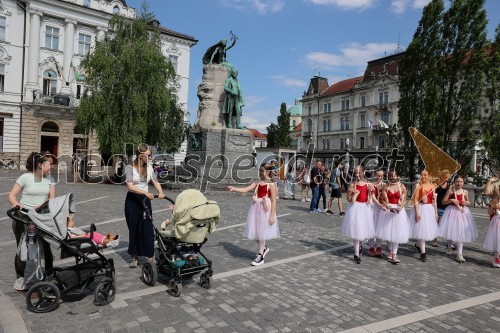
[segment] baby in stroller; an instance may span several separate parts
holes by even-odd
[[[68,234],[70,238],[88,238],[92,240],[94,244],[104,248],[107,247],[114,247],[118,246],[120,237],[112,232],[107,232],[106,235],[101,234],[93,230],[86,232],[80,229],[74,227],[74,217],[72,214],[68,216],[67,222]]]

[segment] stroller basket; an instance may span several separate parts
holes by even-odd
[[[86,281],[92,278],[96,274],[99,269],[95,264],[101,265],[102,263],[100,259],[95,259],[95,263],[87,262],[80,264],[72,266],[59,269],[55,269],[54,276],[59,281],[66,286],[73,286],[77,285],[81,283],[81,281]]]

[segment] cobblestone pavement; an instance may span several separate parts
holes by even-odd
[[[277,203],[281,238],[268,243],[271,250],[262,266],[254,267],[250,265],[257,251],[256,243],[241,237],[251,195],[211,192],[205,195],[219,203],[222,212],[221,223],[204,246],[205,254],[214,262],[214,281],[211,289],[203,289],[196,279],[184,280],[182,296],[176,298],[167,294],[166,279],[161,275],[156,287],[148,287],[141,281],[141,269],[128,269],[129,256],[126,252],[128,234],[123,212],[126,190],[124,186],[97,184],[57,184],[57,194],[73,193],[77,208],[76,226],[95,224],[100,232],[112,231],[123,236],[117,249],[105,251],[107,257],[114,258],[117,268],[117,298],[111,305],[98,307],[93,304],[93,288],[97,281],[82,296],[64,299],[55,311],[45,314],[35,314],[27,311],[24,297],[13,289],[15,243],[10,220],[4,215],[0,217],[0,297],[0,319],[3,331],[54,332],[73,332],[84,329],[89,332],[380,332],[424,331],[429,332],[498,332],[500,325],[500,270],[491,266],[492,255],[481,249],[489,220],[484,209],[472,209],[479,229],[479,241],[465,246],[464,253],[467,263],[460,264],[447,254],[443,246],[435,248],[428,245],[428,263],[420,262],[412,243],[400,245],[400,265],[392,265],[383,259],[368,257],[365,243],[361,266],[352,262],[353,251],[351,242],[340,234],[341,217],[307,212],[308,203],[280,199]],[[4,212],[8,209],[7,194],[19,173],[4,173],[0,172],[0,207]],[[156,225],[166,216],[167,202],[156,200],[153,205]],[[71,265],[71,260],[65,259],[54,262],[58,266]],[[166,192],[174,197],[180,192]]]

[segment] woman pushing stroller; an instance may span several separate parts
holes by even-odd
[[[152,183],[158,192],[158,198],[164,198],[163,192],[152,167],[148,165],[148,160],[151,155],[151,151],[148,145],[140,144],[136,152],[136,157],[132,165],[126,166],[126,180],[128,191],[125,203],[125,216],[129,232],[129,242],[128,253],[133,257],[129,267],[136,268],[138,264],[138,256],[146,256],[150,261],[154,261],[154,227],[152,223],[151,216],[144,211],[144,207],[143,200],[147,197],[145,203],[148,210],[151,211],[151,200],[154,196],[149,190],[148,184]]]
[[[255,259],[251,264],[255,266],[264,264],[264,259],[270,249],[266,245],[266,240],[279,238],[279,231],[278,222],[276,218],[276,188],[274,184],[271,180],[270,175],[272,168],[269,166],[261,165],[259,172],[259,176],[260,180],[244,188],[239,188],[231,186],[227,187],[227,191],[243,193],[254,191],[253,200],[249,210],[243,236],[251,240],[255,240],[259,245],[259,251]]]

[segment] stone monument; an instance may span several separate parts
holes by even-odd
[[[195,123],[189,134],[187,154],[185,163],[190,172],[197,174],[197,182],[201,182],[203,188],[222,189],[229,185],[237,183],[248,183],[257,177],[253,155],[253,135],[241,126],[240,121],[244,104],[242,90],[237,78],[238,72],[231,63],[227,62],[226,51],[233,47],[236,42],[237,38],[231,31],[231,44],[228,48],[225,38],[208,49],[203,58],[204,63],[202,81],[198,88],[199,104]]]

